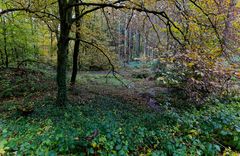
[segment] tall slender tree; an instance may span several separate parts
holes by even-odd
[[[7,28],[6,23],[6,19],[4,16],[1,18],[3,27],[3,32],[2,32],[4,43],[3,41],[3,46],[5,57],[5,67],[8,68],[9,63],[9,59],[7,49]]]
[[[73,57],[73,64],[72,71],[71,82],[71,86],[74,88],[76,80],[77,73],[78,69],[78,57],[80,49],[80,20],[76,20],[76,29],[75,36],[76,38],[74,46]],[[75,17],[79,17],[80,13],[79,6],[75,6]],[[75,0],[76,3],[80,2],[78,1],[80,0]]]
[[[73,4],[73,0],[68,0],[70,1],[64,0],[58,0],[58,8],[60,20],[60,26],[59,39],[57,45],[58,48],[57,53],[57,81],[58,87],[57,104],[60,105],[65,105],[67,100],[67,96],[66,77],[67,57],[68,51],[69,39],[69,35],[72,23],[72,7],[67,7],[71,4]]]

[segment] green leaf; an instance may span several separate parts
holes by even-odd
[[[57,155],[55,151],[49,151],[48,154],[48,156],[56,156]]]
[[[120,144],[115,147],[116,150],[120,150],[122,148],[122,144],[121,146]]]
[[[220,146],[215,144],[214,147],[219,153],[221,151]]]
[[[240,127],[236,126],[235,130],[238,132],[240,132]]]
[[[89,149],[88,150],[88,151],[90,154],[94,154],[94,150],[95,149],[91,148]]]

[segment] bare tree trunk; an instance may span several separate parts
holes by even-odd
[[[9,60],[7,50],[7,34],[6,21],[4,17],[2,17],[3,27],[3,32],[4,42],[4,46],[5,60],[5,67],[8,68],[9,62]]]
[[[128,54],[127,56],[128,48],[128,32],[127,28],[128,18],[126,17],[128,17],[126,13],[125,17],[124,30],[124,67],[126,62],[127,62],[127,60]]]
[[[141,34],[138,30],[138,36],[137,43],[138,41],[137,46],[137,56],[139,57],[141,53]]]
[[[70,22],[71,23],[70,19],[72,18],[72,9],[67,9],[67,11],[65,7],[69,4],[67,3],[73,4],[65,0],[58,0],[60,19],[60,34],[57,46],[58,46],[57,57],[57,82],[58,88],[57,101],[56,101],[58,105],[65,105],[67,100],[66,78],[66,72],[67,60],[67,56],[69,41],[69,34],[71,26]]]
[[[131,46],[130,50],[131,48],[130,55],[130,61],[134,60],[133,59],[133,56],[135,52],[135,46],[134,48],[135,42],[134,41],[135,31],[132,30],[131,35],[131,41],[130,48]]]
[[[1,65],[4,65],[4,57],[2,52],[0,48],[1,60]]]
[[[80,49],[80,20],[77,20],[76,23],[76,35],[75,33],[76,38],[74,47],[73,58],[73,66],[71,80],[71,85],[73,89],[75,86],[76,79],[78,68],[78,57]],[[75,14],[77,18],[80,15],[79,6],[76,6],[75,9]],[[80,2],[78,1],[80,0],[76,0],[76,3]]]
[[[126,62],[128,64],[130,59],[131,47],[131,29],[129,26],[127,36],[127,40],[128,44],[127,45],[127,49]]]
[[[237,1],[235,0],[230,0],[229,8],[228,8],[227,12],[227,16],[225,20],[225,27],[223,33],[223,41],[224,53],[227,53],[227,51],[229,47],[228,46],[228,42],[230,41],[229,38],[231,37],[231,33],[230,30],[232,26],[232,21],[233,21],[235,17],[234,15],[234,11],[236,4]]]
[[[11,34],[11,39],[13,43],[11,46],[12,54],[12,58],[13,62],[14,62],[18,61],[16,60],[17,58],[13,56],[17,53],[16,47],[16,43],[15,39],[14,30],[12,29],[10,30]],[[14,24],[15,21],[13,13],[11,13],[12,18],[11,16],[11,22],[13,22]]]
[[[118,35],[119,33],[118,40],[118,51],[119,61],[121,61],[122,57],[121,52],[122,54],[121,50],[122,52],[121,48],[122,50],[121,45],[122,45],[122,41],[121,37],[122,39],[121,26],[121,19],[119,19],[118,26]]]
[[[54,32],[50,31],[50,43],[49,52],[52,58],[53,54],[53,33]]]
[[[34,21],[32,20],[35,20],[31,17],[30,16],[31,30],[32,36],[33,36],[36,30],[34,25]],[[34,39],[33,43],[33,47],[35,56],[37,56],[37,47]]]
[[[129,45],[128,50],[128,64],[130,60],[131,62],[132,50],[132,43],[133,45],[132,36],[132,29],[133,28],[129,27],[129,31],[128,35],[129,33],[128,42],[129,40],[128,47]]]
[[[148,47],[147,42],[147,35],[145,33],[144,40],[144,53],[143,54],[144,58],[147,57],[147,45]]]

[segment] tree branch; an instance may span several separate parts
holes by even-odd
[[[81,39],[79,40],[83,43],[85,43],[92,46],[101,52],[107,59],[111,67],[111,69],[106,76],[106,78],[109,74],[110,73],[112,72],[112,75],[120,82],[127,88],[128,88],[128,85],[123,82],[120,78],[118,78],[116,74],[118,74],[118,72],[116,71],[114,66],[111,60],[103,50],[94,43],[84,40]],[[68,38],[71,40],[77,40],[74,38]]]
[[[10,12],[25,11],[27,13],[29,13],[38,14],[38,13],[46,15],[48,17],[52,17],[58,20],[60,20],[58,16],[57,18],[57,16],[50,13],[44,11],[32,10],[28,7],[26,8],[12,8],[4,10],[0,12],[0,17],[5,14],[12,13]]]
[[[216,25],[214,25],[214,24],[210,17],[209,18],[209,14],[204,11],[202,7],[197,4],[196,1],[192,0],[189,0],[192,4],[198,8],[207,18],[213,29],[215,33],[221,48],[222,53],[225,53],[226,57],[227,55],[224,51],[223,43],[219,33],[218,32]]]

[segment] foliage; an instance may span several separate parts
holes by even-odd
[[[106,57],[101,53],[95,49],[88,46],[87,50],[80,54],[80,58],[79,69],[85,71],[102,71],[111,70],[111,67]],[[104,51],[110,58],[116,67],[117,64],[116,57],[114,53],[105,48]]]
[[[230,90],[232,81],[231,80],[232,77],[235,77],[234,72],[234,68],[228,65],[225,65],[228,62],[221,58],[212,58],[210,53],[208,56],[201,55],[197,52],[187,52],[187,53],[175,55],[173,58],[165,59],[160,59],[159,66],[155,70],[156,75],[158,84],[168,86],[166,87],[178,88],[184,91],[186,96],[188,97],[189,102],[199,105],[204,103],[211,98],[220,98],[228,94],[229,90]],[[228,66],[229,68],[225,67]]]
[[[234,93],[231,89],[239,89],[239,80],[240,75],[239,66],[239,20],[238,15],[240,3],[235,0],[183,1],[172,0],[166,1],[152,0],[144,1],[134,0],[130,1],[88,0],[84,1],[64,0],[59,1],[51,0],[46,1],[2,0],[0,4],[0,67],[5,66],[0,72],[0,155],[171,155],[238,155],[240,150],[240,96],[233,97]],[[97,72],[85,73],[77,78],[77,83],[73,82],[76,78],[71,79],[71,89],[67,89],[67,84],[69,77],[67,70],[71,68],[73,63],[78,63],[78,69]],[[44,67],[44,71],[40,71],[41,66],[30,63],[26,60],[34,60],[48,64],[57,64],[56,85],[53,81],[52,69]],[[124,63],[119,73],[115,72],[119,79],[102,71],[111,69]],[[80,40],[80,49],[73,49],[74,41]],[[79,55],[73,54],[74,62],[68,55],[80,51]],[[73,76],[77,74],[77,68],[73,68]],[[155,77],[151,76],[153,70]],[[157,89],[161,91],[158,95]]]
[[[23,60],[28,59],[37,58],[43,53],[43,49],[42,48],[44,43],[40,40],[39,39],[44,33],[45,27],[37,28],[39,24],[40,23],[33,21],[35,20],[31,17],[26,17],[26,15],[22,15],[12,14],[10,19],[8,16],[1,16],[0,37],[0,45],[1,60],[0,64],[4,66],[6,62],[5,58],[9,59],[8,60],[9,65],[14,66]]]
[[[25,76],[31,77],[31,81],[22,81],[21,85],[27,84],[31,82],[32,86],[39,86],[40,88],[36,90],[27,89],[23,92],[17,91],[21,93],[17,99],[13,98],[1,98],[0,111],[0,150],[1,154],[10,155],[14,154],[19,155],[97,155],[183,155],[216,155],[220,153],[237,153],[233,151],[240,151],[239,138],[240,117],[239,111],[240,101],[239,97],[232,98],[224,101],[217,101],[199,109],[191,108],[179,109],[170,105],[165,102],[161,103],[161,112],[150,109],[146,104],[138,102],[138,103],[119,96],[104,95],[99,93],[95,94],[89,90],[85,89],[83,98],[79,93],[70,95],[71,99],[66,107],[56,107],[55,100],[52,96],[53,92],[49,87],[51,83],[49,83],[46,89],[44,85],[39,85],[43,80],[53,82],[51,77],[47,79],[42,79],[39,72],[25,71]],[[17,74],[24,72],[20,70],[12,71],[6,70],[1,74],[2,80],[11,80],[12,74],[16,74],[16,78],[23,80],[27,78]],[[82,75],[86,80],[81,83],[88,84],[93,78],[99,85],[103,84],[104,75],[95,75],[95,79],[90,73],[87,80],[87,75]],[[16,84],[12,83],[5,86],[8,88]],[[35,82],[35,77],[41,80]],[[113,85],[119,85],[112,81]],[[85,97],[93,93],[93,96]],[[118,88],[113,88],[119,92]],[[43,96],[40,92],[44,92]],[[129,96],[133,95],[125,93]],[[82,99],[87,98],[87,100]]]
[[[160,59],[156,66],[156,64],[152,66],[152,70],[154,71],[156,80],[158,85],[164,85],[168,87],[179,87],[181,83],[184,79],[184,75],[183,74],[174,64],[170,62],[170,63],[164,59]]]
[[[126,79],[125,79],[118,75],[115,75],[122,81],[119,81],[116,77],[111,74],[113,73],[109,73],[109,75],[107,75],[107,72],[96,72],[96,74],[95,74],[88,72],[81,72],[81,73],[77,79],[77,81],[79,84],[86,85],[91,85],[89,84],[98,85],[102,85],[109,86],[107,85],[114,86],[121,86],[123,85],[122,82],[126,84],[131,83]]]
[[[93,44],[87,44],[83,42],[81,42],[80,50],[79,63],[79,68],[80,70],[91,71],[98,71],[109,70],[111,67],[108,61],[107,57],[111,60],[114,65],[116,66],[118,65],[117,56],[115,52],[114,51],[114,47],[109,43],[111,42],[106,29],[105,24],[102,20],[103,16],[101,12],[97,12],[88,15],[84,17],[81,21],[81,25],[80,29],[81,39],[85,41],[91,42]],[[102,51],[93,46],[94,45],[101,49]],[[97,13],[100,16],[96,16]]]
[[[30,93],[36,93],[42,91],[46,91],[52,87],[52,82],[49,82],[49,77],[52,77],[52,75],[46,75],[46,73],[34,70],[35,69],[19,69],[15,68],[13,69],[3,69],[0,73],[0,83],[2,84],[0,87],[0,98],[6,98],[13,97],[26,96]],[[40,86],[39,83],[43,83]]]
[[[139,155],[143,154],[150,155],[216,155],[222,151],[233,153],[234,150],[240,151],[240,146],[239,142],[240,136],[239,99],[231,100],[226,104],[220,103],[197,110],[191,110],[179,112],[172,111],[170,107],[164,112],[160,113],[151,111],[141,106],[134,106],[134,104],[127,104],[112,98],[99,96],[87,103],[70,103],[66,108],[56,108],[53,103],[53,98],[47,97],[42,101],[36,101],[34,104],[37,109],[32,115],[24,117],[12,110],[10,115],[1,114],[1,137],[1,153],[15,153],[18,155],[40,155],[44,154],[51,155],[63,154],[61,155],[95,154],[104,155],[108,154],[113,155]],[[100,132],[91,139],[87,139],[96,129]]]

